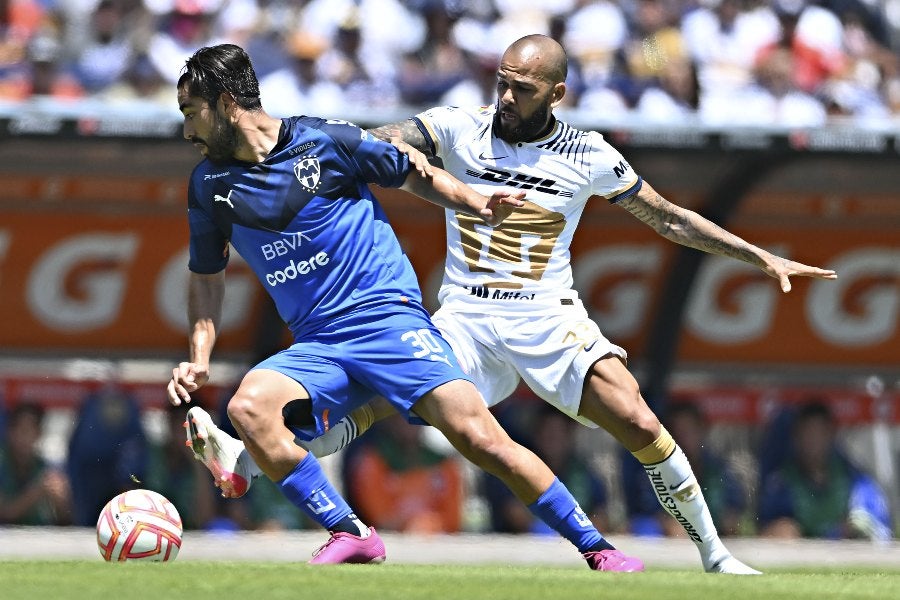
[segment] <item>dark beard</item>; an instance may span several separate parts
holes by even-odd
[[[233,159],[238,143],[237,129],[230,124],[227,120],[216,115],[214,120],[214,124],[209,136],[209,140],[204,140],[207,146],[207,158],[214,163],[223,163]]]
[[[504,127],[500,117],[499,101],[496,107],[493,125],[494,130],[499,138],[509,143],[528,142],[532,140],[537,139],[550,130],[555,122],[555,118],[550,115],[550,110],[549,106],[545,105],[535,111],[528,119],[522,120],[518,126],[511,128]]]

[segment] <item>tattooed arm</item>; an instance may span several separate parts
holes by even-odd
[[[645,181],[639,193],[616,203],[667,239],[680,244],[710,253],[738,259],[756,266],[769,275],[779,280],[782,291],[787,292],[791,289],[790,276],[805,276],[823,279],[837,279],[835,271],[809,266],[777,256],[744,240],[722,228],[695,212],[676,205],[666,200]]]
[[[419,129],[413,120],[408,119],[402,122],[389,124],[367,130],[370,134],[384,141],[391,142],[395,139],[399,139],[420,152],[428,158],[432,158],[430,146],[424,135]]]
[[[417,126],[410,118],[403,122],[388,124],[367,131],[375,137],[391,143],[408,156],[411,163],[422,177],[429,178],[434,176],[434,170],[428,159],[433,158],[431,151],[432,147]]]

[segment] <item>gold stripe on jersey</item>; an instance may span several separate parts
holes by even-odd
[[[512,271],[512,275],[535,281],[541,279],[552,256],[552,251],[566,225],[566,221],[562,213],[552,211],[526,200],[524,205],[515,210],[501,225],[492,229],[486,248],[484,241],[476,229],[476,225],[482,225],[483,221],[479,218],[456,212],[456,221],[467,266],[470,272],[495,272],[494,270],[480,265],[478,260],[485,252],[489,258],[515,264],[529,264],[528,271]],[[538,242],[530,246],[526,244],[525,236],[530,238],[538,237]]]
[[[441,151],[439,138],[430,124],[427,119],[415,119],[417,122],[422,124],[426,129],[431,141],[434,147],[434,156],[440,156]]]

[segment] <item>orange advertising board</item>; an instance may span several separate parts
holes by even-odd
[[[0,346],[6,351],[120,352],[164,354],[181,353],[186,345],[185,291],[188,233],[183,211],[170,206],[166,210],[66,211],[0,210]],[[762,223],[753,226],[752,220],[733,229],[742,237],[796,260],[838,270],[838,281],[794,280],[794,290],[787,295],[757,269],[734,260],[712,257],[705,260],[694,285],[684,319],[678,359],[708,363],[753,363],[894,367],[900,363],[900,239],[891,228],[841,228],[809,225],[799,228]],[[635,357],[640,357],[654,313],[667,300],[661,295],[678,248],[618,209],[606,207],[589,210],[576,236],[572,258],[576,286],[603,331]],[[444,256],[444,228],[441,210],[398,192],[377,191],[419,276],[432,309]],[[248,352],[255,339],[264,299],[261,286],[239,259],[231,263],[220,351]]]

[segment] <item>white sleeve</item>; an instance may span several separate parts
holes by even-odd
[[[444,159],[451,149],[456,146],[461,134],[475,126],[480,122],[479,114],[482,109],[472,110],[449,106],[442,106],[429,109],[416,115],[414,119],[433,146],[434,155]],[[492,109],[487,107],[488,112]]]
[[[591,180],[592,194],[600,196],[614,203],[639,191],[642,181],[625,158],[619,152],[603,139],[599,133],[593,132],[592,146],[591,169],[592,176]]]

